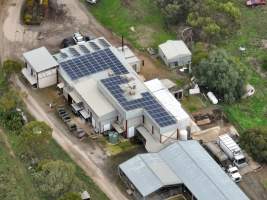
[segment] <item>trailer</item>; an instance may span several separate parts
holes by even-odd
[[[239,168],[243,168],[241,167],[247,166],[246,159],[241,149],[237,144],[229,135],[230,134],[226,134],[219,136],[217,143],[219,146],[221,148],[231,161],[233,161],[234,165],[238,167]]]
[[[224,167],[226,167],[230,164],[227,156],[220,148],[217,143],[211,142],[209,142],[204,145],[205,148],[211,155],[216,161],[216,162]]]

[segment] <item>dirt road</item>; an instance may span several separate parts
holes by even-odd
[[[29,111],[37,120],[44,121],[48,124],[53,128],[53,137],[56,141],[70,156],[86,173],[87,175],[91,177],[106,194],[111,200],[127,200],[127,199],[116,186],[112,183],[110,181],[96,165],[90,158],[86,152],[81,149],[80,146],[74,143],[63,133],[65,131],[58,126],[57,125],[54,120],[49,117],[49,116],[38,103],[31,95],[28,90],[20,81],[16,76],[13,81],[14,85],[16,85],[20,90],[22,92],[26,94],[23,99]]]

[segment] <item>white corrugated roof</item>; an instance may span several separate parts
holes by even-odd
[[[170,185],[182,183],[179,179],[164,162],[159,155],[155,153],[154,154],[142,154],[138,155],[123,163],[119,167],[127,176],[143,196],[146,196],[166,185]]]
[[[163,185],[166,183],[178,184],[183,183],[194,195],[198,200],[250,200],[231,179],[211,157],[197,141],[192,140],[190,141],[180,141],[172,144],[162,150],[158,153],[151,153],[138,155],[119,165],[119,167],[144,197],[158,190],[160,186],[163,187],[169,185]],[[152,169],[155,162],[159,163],[155,170]],[[166,177],[162,178],[161,177],[163,170],[166,174]]]
[[[29,63],[36,72],[40,72],[54,67],[59,65],[58,64],[57,62],[54,58],[45,47],[41,47],[27,52],[23,54],[24,59]]]
[[[192,55],[190,51],[186,45],[182,40],[168,40],[168,41],[160,45],[159,46],[159,47],[164,54],[168,60],[171,59],[178,57],[187,55],[190,56]]]
[[[186,123],[190,123],[190,117],[184,110],[181,106],[180,102],[170,93],[168,89],[165,88],[165,87],[159,79],[155,79],[145,82],[145,84],[147,87],[153,94],[163,106],[165,108],[176,118],[178,122],[186,120]]]

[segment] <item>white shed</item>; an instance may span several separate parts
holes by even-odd
[[[42,48],[35,49],[30,51],[23,54],[24,59],[26,63],[26,67],[22,69],[22,72],[24,76],[29,82],[32,85],[37,87],[38,88],[44,88],[53,85],[57,83],[57,71],[58,63],[45,47],[40,47]]]
[[[160,45],[159,46],[159,55],[166,65],[172,68],[179,67],[188,67],[190,68],[191,63],[192,55],[190,51],[184,42],[180,40],[168,40],[168,41]]]

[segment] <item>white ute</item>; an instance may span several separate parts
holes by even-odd
[[[76,33],[74,33],[73,36],[73,40],[74,40],[76,44],[80,44],[84,42],[85,42],[84,37],[78,32]]]
[[[97,0],[85,0],[89,3],[92,4],[96,4],[97,2]]]
[[[237,183],[241,181],[242,177],[239,172],[237,167],[231,166],[231,164],[227,170],[227,172],[230,177],[233,181]]]

